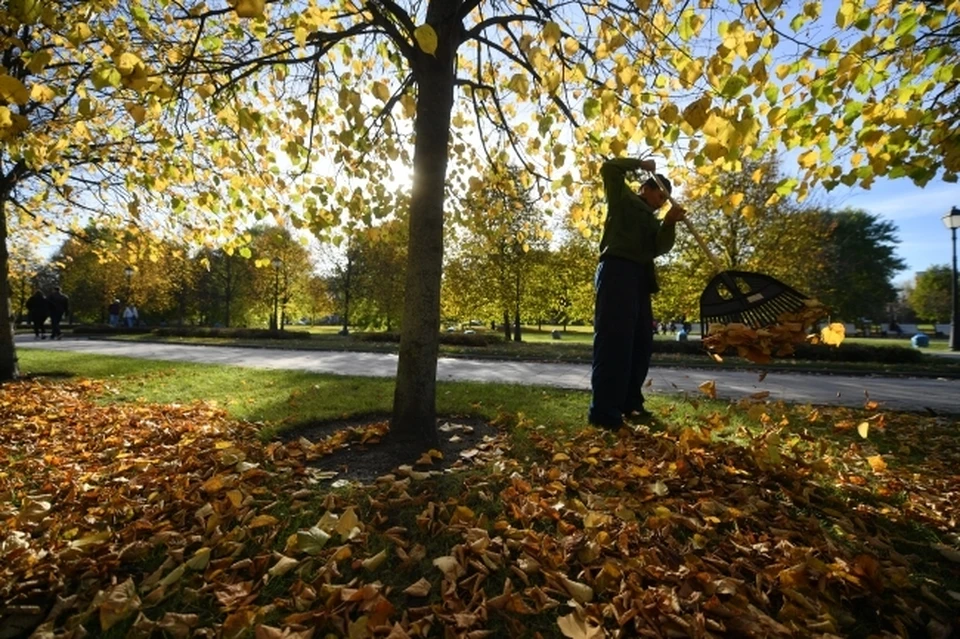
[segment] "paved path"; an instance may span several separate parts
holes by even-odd
[[[801,403],[861,406],[867,395],[887,408],[901,410],[918,410],[931,409],[939,413],[960,414],[960,380],[842,376],[771,372],[761,381],[758,373],[723,369],[686,369],[655,367],[650,372],[651,385],[647,389],[659,393],[687,393],[699,396],[698,386],[705,381],[715,380],[719,398],[738,399],[763,391],[770,392],[769,398]],[[390,354],[248,348],[225,346],[207,346],[68,338],[61,341],[34,341],[31,336],[17,338],[17,347],[173,361],[179,361],[273,369],[303,370],[312,372],[345,375],[392,377],[396,374],[397,356]],[[590,389],[590,370],[588,365],[441,358],[438,363],[438,380],[498,382],[549,386],[572,389]]]

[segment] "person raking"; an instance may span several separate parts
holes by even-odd
[[[627,174],[639,169],[652,173],[656,172],[656,163],[651,159],[617,158],[604,161],[601,172],[607,203],[607,214],[600,242],[600,256],[595,279],[596,292],[592,376],[592,397],[588,417],[590,424],[617,431],[624,423],[624,418],[641,421],[652,417],[645,407],[642,386],[649,370],[653,344],[652,324],[653,320],[651,296],[659,290],[656,278],[654,258],[668,252],[676,241],[676,225],[687,213],[682,207],[673,204],[661,221],[657,214],[667,201],[672,188],[669,180],[659,175],[645,180],[638,193],[627,185]]]

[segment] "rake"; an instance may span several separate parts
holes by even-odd
[[[737,270],[724,270],[718,259],[709,248],[704,239],[686,216],[683,220],[687,229],[710,260],[717,273],[707,285],[700,297],[701,336],[706,337],[710,323],[726,324],[739,322],[757,329],[777,323],[781,314],[795,312],[803,308],[808,297],[789,286],[772,277],[763,274]],[[654,172],[651,176],[672,204],[677,204]]]

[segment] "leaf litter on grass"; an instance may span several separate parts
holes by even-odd
[[[812,409],[804,419],[787,415],[783,406],[754,401],[748,407],[758,428],[717,437],[727,424],[720,413],[670,432],[624,431],[618,436],[586,428],[571,435],[523,422],[533,449],[525,460],[512,459],[505,437],[469,459],[474,467],[453,483],[437,484],[439,473],[395,472],[347,493],[324,489],[306,459],[321,454],[322,442],[261,442],[254,424],[236,422],[209,405],[97,405],[102,385],[22,382],[0,386],[0,624],[7,636],[76,637],[116,630],[123,636],[314,637],[470,637],[499,636],[632,637],[948,636],[957,630],[960,574],[957,521],[960,457],[952,425],[945,420],[876,413],[867,441],[854,430],[864,414],[848,409]]]

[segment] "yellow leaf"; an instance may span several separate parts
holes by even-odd
[[[46,51],[38,51],[31,56],[29,61],[26,66],[29,71],[34,74],[40,74],[52,60],[52,55]]]
[[[127,103],[125,106],[126,110],[137,124],[142,123],[146,117],[146,110],[143,106],[133,103]]]
[[[436,32],[430,24],[424,24],[414,29],[414,37],[421,50],[430,55],[434,55],[438,46],[438,38]]]
[[[45,103],[54,99],[56,95],[54,91],[45,85],[35,84],[31,86],[30,95],[30,99],[39,103]]]
[[[525,97],[529,94],[530,84],[528,76],[523,73],[515,73],[508,82],[508,87],[520,96]]]
[[[710,398],[715,400],[717,396],[716,385],[715,381],[711,380],[702,383],[698,386],[699,390]]]
[[[400,102],[403,108],[404,117],[411,118],[416,114],[416,101],[410,94],[405,94],[401,97]]]
[[[798,162],[802,168],[810,168],[814,166],[819,159],[819,152],[816,150],[809,150],[798,157]]]
[[[868,422],[864,421],[857,426],[857,430],[860,436],[865,439],[868,437],[869,431],[870,426]]]
[[[251,520],[248,525],[249,528],[256,528],[277,525],[275,524],[279,523],[278,519],[270,515],[258,515]]]
[[[879,473],[885,471],[887,467],[886,463],[883,459],[881,455],[877,455],[873,456],[867,457],[867,461],[875,473]]]
[[[21,81],[9,75],[4,74],[0,76],[0,99],[8,104],[13,103],[23,105],[30,99],[30,94]]]
[[[230,4],[234,7],[238,17],[243,18],[256,18],[263,15],[265,8],[265,0],[230,0]]]
[[[361,562],[363,568],[368,571],[376,571],[379,566],[382,565],[387,557],[387,549],[384,549],[375,555]]]
[[[561,35],[561,31],[560,27],[556,22],[548,21],[544,26],[541,36],[544,42],[547,46],[552,48],[554,46],[559,42]]]
[[[744,195],[741,191],[737,193],[734,193],[729,196],[729,200],[731,205],[735,207],[738,207],[744,199]]]
[[[372,90],[373,95],[378,99],[383,102],[387,102],[390,97],[390,92],[388,88],[384,83],[378,81],[373,83]]]
[[[845,329],[843,323],[831,323],[831,324],[823,328],[820,333],[821,340],[826,344],[834,346],[839,346],[843,341],[845,337]]]
[[[353,537],[359,530],[359,519],[352,507],[348,507],[344,513],[337,522],[335,530],[340,535],[342,540],[347,540]]]

